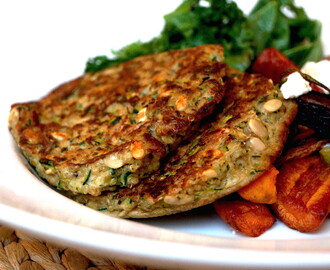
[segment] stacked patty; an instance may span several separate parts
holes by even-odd
[[[223,79],[226,75],[228,69],[223,62],[223,48],[218,45],[205,45],[183,50],[178,50],[140,57],[95,73],[88,73],[81,77],[60,86],[39,101],[12,105],[9,121],[9,127],[20,149],[40,176],[59,189],[96,196],[107,190],[113,190],[119,187],[132,187],[159,169],[161,160],[182,141],[187,138],[203,118],[211,114],[224,95]]]
[[[297,112],[296,104],[290,100],[284,100],[278,88],[269,80],[259,75],[242,73],[227,67],[223,62],[223,48],[218,45],[203,45],[198,47],[144,56],[95,73],[88,73],[77,79],[62,85],[39,101],[12,105],[9,121],[9,127],[21,151],[40,176],[78,202],[105,213],[122,217],[142,218],[173,214],[208,204],[247,185],[269,168],[281,151],[288,134],[289,126]]]
[[[226,94],[224,100],[219,106],[220,112],[209,122],[204,124],[196,134],[180,145],[159,170],[147,179],[130,189],[119,189],[114,192],[107,192],[97,197],[82,195],[72,196],[73,199],[87,206],[100,211],[121,217],[142,218],[159,216],[172,214],[188,210],[211,203],[220,198],[237,190],[253,181],[269,168],[281,152],[287,137],[290,124],[293,120],[297,112],[297,105],[291,100],[284,100],[278,88],[273,85],[272,81],[259,75],[253,74],[235,73],[226,82]]]

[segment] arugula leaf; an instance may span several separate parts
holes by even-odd
[[[113,51],[115,59],[109,59],[105,56],[100,56],[93,59],[89,59],[86,66],[85,72],[94,72],[108,66],[111,66],[119,62],[123,62],[138,56],[153,53],[174,49],[180,49],[205,44],[216,43],[224,45],[226,55],[233,56],[234,62],[241,64],[239,58],[246,59],[241,61],[247,63],[245,67],[251,62],[250,42],[252,35],[251,31],[245,28],[242,29],[242,24],[245,24],[246,18],[241,10],[238,8],[236,3],[226,0],[207,0],[203,2],[209,2],[209,6],[200,5],[201,0],[185,0],[176,10],[164,16],[165,25],[159,36],[154,38],[148,42],[143,43],[139,41],[133,43],[117,51]]]
[[[115,65],[121,62],[126,61],[138,56],[174,49],[179,49],[206,44],[221,44],[225,50],[225,60],[228,65],[243,71],[248,69],[252,62],[262,50],[268,47],[274,47],[282,52],[299,66],[303,65],[308,60],[318,61],[324,54],[320,38],[321,34],[321,24],[316,20],[309,20],[303,8],[295,6],[294,0],[259,0],[249,15],[245,16],[235,3],[228,0],[184,0],[174,11],[164,16],[165,26],[159,35],[147,42],[137,41],[124,47],[117,51],[112,51],[116,58],[110,59],[105,56],[98,56],[87,61],[85,72],[94,72],[109,66]]]
[[[248,27],[255,33],[254,38],[254,50],[257,55],[262,52],[264,48],[266,48],[267,44],[271,38],[273,31],[276,27],[277,18],[278,14],[278,3],[274,1],[269,1],[258,9],[254,9],[248,18]]]
[[[276,14],[276,19],[274,23],[274,27],[270,36],[264,35],[256,36],[256,41],[263,37],[263,41],[265,48],[270,47],[274,47],[283,53],[295,63],[296,65],[301,66],[308,61],[316,61],[323,57],[323,47],[320,39],[322,27],[320,21],[309,19],[303,8],[295,6],[294,0],[260,0],[251,12],[248,19],[249,20],[266,8],[268,6],[272,5]],[[267,13],[263,19],[267,20]],[[260,49],[257,48],[257,53],[260,53]],[[264,29],[258,29],[261,31]]]

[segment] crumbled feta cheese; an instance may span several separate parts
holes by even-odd
[[[281,88],[280,88],[284,98],[295,98],[312,90],[309,82],[304,79],[298,72],[294,72],[287,77],[287,81],[282,84]],[[322,60],[318,62],[308,62],[302,67],[301,72],[306,74],[310,76],[321,83],[330,88],[330,78],[329,74],[330,68],[330,60]],[[326,93],[328,92],[323,91]]]
[[[281,86],[280,89],[285,99],[294,98],[295,98],[312,90],[312,89],[308,81],[307,81],[301,76],[299,72],[294,72],[287,76],[287,79]]]
[[[330,61],[328,60],[322,60],[318,62],[308,62],[302,67],[301,71],[309,75],[329,88],[330,88],[330,78],[329,74],[330,70]]]

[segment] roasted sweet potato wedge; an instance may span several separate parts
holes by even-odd
[[[266,205],[252,202],[240,198],[232,200],[224,198],[215,202],[214,206],[218,214],[222,219],[225,222],[235,230],[245,235],[252,237],[258,237],[270,228],[274,223],[276,219],[271,213]]]
[[[249,201],[257,203],[271,204],[275,203],[277,199],[276,182],[276,177],[279,172],[273,165],[270,169],[265,172],[253,182],[239,190],[238,193],[241,197]]]
[[[273,208],[278,218],[291,228],[303,232],[309,232],[317,230],[321,225],[329,213],[330,203],[330,166],[323,162],[322,158],[320,156],[316,155],[299,159],[295,159],[288,162],[283,165],[277,178],[277,202],[273,204]]]

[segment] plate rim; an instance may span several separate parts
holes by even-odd
[[[275,246],[280,242],[289,242],[284,239],[274,240],[266,239],[262,240],[246,238],[245,241],[257,243],[257,249],[250,249],[233,247],[203,246],[201,251],[201,246],[197,243],[173,242],[164,240],[144,238],[139,236],[127,235],[109,231],[105,231],[65,222],[38,215],[0,203],[0,210],[2,214],[0,218],[1,223],[15,229],[24,231],[40,238],[45,241],[50,241],[60,245],[64,243],[69,247],[84,250],[94,254],[120,259],[136,264],[142,264],[155,267],[162,263],[169,267],[175,267],[179,264],[185,267],[192,269],[203,267],[203,269],[211,269],[215,267],[231,267],[231,269],[245,269],[262,267],[264,269],[271,266],[273,270],[285,267],[322,268],[330,266],[330,259],[329,250],[320,251],[302,250],[263,250],[263,244],[267,242]],[[313,238],[307,239],[289,240],[306,246],[318,244],[320,239]],[[191,238],[215,238],[220,241],[229,241],[220,237],[198,236],[183,232],[176,232],[174,234],[188,236]],[[50,230],[51,226],[45,226],[52,223],[64,233],[59,235]],[[107,239],[116,245],[111,244],[107,245],[98,245],[97,241],[102,238]],[[23,225],[17,222],[15,217],[23,215],[28,222]],[[173,233],[171,230],[159,228],[152,228],[159,231]],[[90,235],[82,241],[77,234]],[[129,247],[117,244],[121,242],[126,242],[130,243]],[[239,242],[244,241],[244,239],[228,239],[233,242]],[[330,237],[326,237],[321,240],[330,243]],[[136,222],[119,219],[120,223]],[[153,226],[142,224],[137,225],[151,227]],[[135,245],[143,248],[136,249]],[[111,219],[118,219],[114,217],[107,217]],[[222,254],[222,256],[215,256],[215,254]],[[239,261],[232,260],[239,257]],[[96,237],[95,239],[91,241],[91,237]],[[179,249],[182,254],[177,254]],[[69,229],[68,232],[61,229]]]

